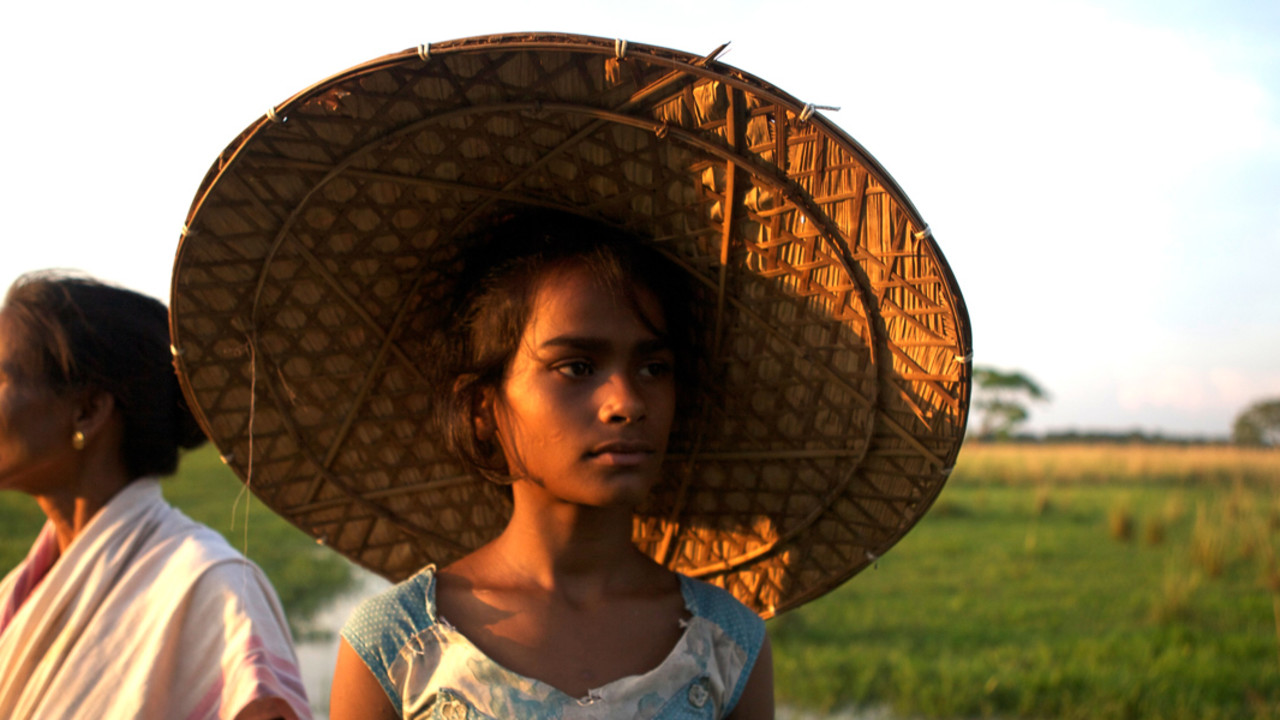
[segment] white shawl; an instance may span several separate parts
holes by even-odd
[[[137,480],[120,491],[90,522],[41,579],[40,575],[57,552],[53,525],[47,522],[26,560],[0,582],[0,718],[23,720],[90,718],[154,718],[158,720],[252,719],[278,717],[307,720],[310,714],[285,619],[273,590],[258,568],[229,546],[220,535],[188,518],[165,501],[156,480]]]

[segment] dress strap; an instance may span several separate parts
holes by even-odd
[[[435,603],[435,565],[429,565],[412,577],[364,601],[350,617],[341,632],[341,636],[362,660],[382,686],[397,713],[402,712],[401,697],[390,675],[391,669],[401,651],[419,634],[437,624],[437,613]]]
[[[764,621],[726,590],[680,574],[682,589],[689,611],[696,617],[702,617],[714,623],[738,645],[746,655],[744,669],[731,693],[725,708],[726,713],[736,706],[757,659],[765,638]]]

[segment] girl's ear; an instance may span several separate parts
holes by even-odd
[[[484,443],[489,443],[493,441],[496,435],[496,425],[494,413],[494,394],[492,389],[486,388],[474,397],[472,411],[473,426],[476,439]]]
[[[496,429],[493,413],[492,391],[482,388],[477,392],[478,377],[473,374],[465,374],[455,379],[452,390],[457,408],[464,404],[469,405],[470,419],[474,438],[482,443],[491,442],[495,435]]]

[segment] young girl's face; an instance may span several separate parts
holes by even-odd
[[[540,281],[526,326],[491,412],[497,435],[514,481],[534,483],[565,502],[591,506],[638,504],[659,479],[675,409],[674,355],[664,336],[666,326],[658,300],[647,290],[637,289],[631,297],[601,284],[586,268],[573,266],[553,271]]]

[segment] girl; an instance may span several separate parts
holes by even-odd
[[[331,695],[331,718],[448,717],[455,707],[462,717],[609,718],[772,717],[772,673],[768,642],[760,619],[726,592],[664,569],[632,544],[632,514],[658,481],[681,390],[689,385],[695,363],[688,295],[671,279],[679,277],[657,253],[603,225],[564,216],[542,214],[512,219],[469,255],[453,313],[441,330],[445,370],[437,384],[447,395],[437,404],[440,428],[455,456],[482,476],[510,484],[514,508],[508,526],[495,540],[444,568],[430,567],[363,605],[345,628]]]
[[[771,713],[769,649],[759,622],[829,592],[888,550],[928,509],[955,462],[968,413],[969,331],[962,298],[928,228],[900,189],[864,149],[805,103],[715,58],[614,39],[552,33],[509,33],[423,45],[357,65],[290,96],[241,133],[211,167],[190,210],[175,265],[173,340],[184,387],[224,458],[267,505],[335,551],[401,585],[366,604],[346,627],[333,693],[334,717],[608,717],[767,716]],[[459,238],[521,208],[554,208],[635,232],[643,241],[561,216],[521,216],[476,245],[455,275]],[[673,287],[679,278],[701,293],[693,302]],[[751,610],[715,589],[670,571],[713,581]],[[476,475],[511,485],[503,493]],[[706,336],[688,330],[695,315]]]

